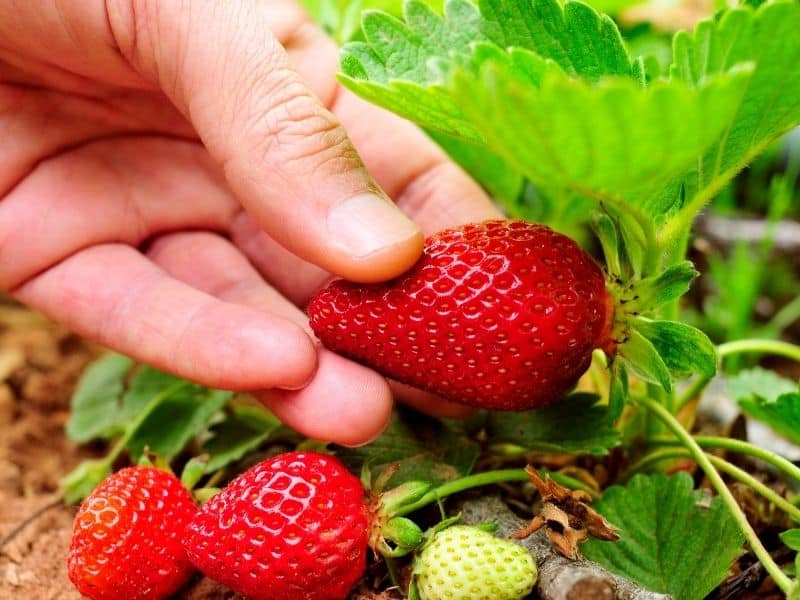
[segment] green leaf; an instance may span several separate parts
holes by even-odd
[[[668,268],[658,275],[644,279],[637,283],[633,291],[635,295],[633,299],[626,308],[630,310],[638,310],[642,312],[650,311],[683,296],[689,289],[692,281],[699,273],[690,261],[684,261]]]
[[[111,466],[107,460],[103,459],[84,460],[71,472],[61,479],[60,485],[65,501],[69,504],[73,504],[85,499],[104,480],[111,470]]]
[[[460,423],[439,421],[405,409],[399,409],[394,412],[389,425],[382,435],[370,444],[357,448],[337,447],[336,453],[353,472],[359,473],[366,461],[369,465],[373,481],[392,463],[399,462],[399,470],[390,480],[387,489],[409,481],[422,481],[433,484],[439,484],[469,474],[480,452],[479,445],[462,432]]]
[[[531,450],[544,452],[603,455],[619,443],[619,432],[614,428],[608,406],[598,403],[599,397],[593,394],[577,393],[568,396],[553,406],[538,410],[515,413],[503,412],[493,412],[488,414],[486,424],[487,441],[491,444],[509,443]]]
[[[713,498],[709,504],[702,492],[693,491],[693,482],[689,474],[681,473],[671,477],[661,474],[635,476],[625,487],[611,486],[594,506],[608,521],[621,528],[619,542],[605,542],[591,539],[581,547],[586,556],[618,574],[631,579],[649,590],[670,594],[682,600],[701,600],[724,579],[732,562],[740,551],[744,538],[735,521],[719,498]]]
[[[513,167],[536,183],[563,186],[618,207],[620,214],[639,214],[638,221],[659,219],[674,200],[665,201],[658,193],[677,176],[683,175],[729,123],[748,77],[745,72],[709,79],[701,89],[678,82],[656,82],[644,89],[634,80],[619,77],[606,79],[594,84],[548,69],[539,83],[522,74],[518,64],[524,61],[525,51],[517,50],[514,63],[490,57],[483,61],[477,73],[462,68],[455,72],[451,87],[464,117],[492,149]]]
[[[256,449],[269,438],[270,434],[277,430],[281,425],[280,421],[267,411],[261,408],[244,405],[233,405],[231,414],[227,415],[224,421],[214,426],[209,432],[211,437],[203,444],[202,451],[209,455],[208,465],[206,469],[207,474],[213,472],[229,464],[239,460],[249,452]]]
[[[627,52],[618,29],[611,18],[600,14],[589,6],[580,2],[567,2],[563,5],[555,0],[479,0],[480,11],[486,22],[482,27],[483,32],[497,45],[502,48],[514,47],[527,49],[546,59],[554,61],[569,74],[593,80],[604,76],[619,75],[641,80],[642,75],[637,64],[632,61]]]
[[[342,82],[360,95],[430,129],[475,144],[485,144],[513,169],[538,185],[553,189],[564,188],[588,197],[620,205],[623,213],[635,209],[639,221],[663,216],[664,210],[674,205],[674,195],[664,195],[663,189],[684,177],[733,119],[750,73],[726,71],[704,79],[701,85],[679,81],[656,81],[644,88],[641,62],[631,60],[612,21],[580,2],[568,2],[562,7],[557,0],[483,0],[479,9],[465,0],[452,0],[446,4],[444,18],[417,2],[407,3],[405,22],[371,12],[364,21],[367,43],[346,44],[341,56]]]
[[[795,528],[783,532],[779,534],[781,539],[786,546],[791,549],[796,551],[800,551],[800,529]]]
[[[775,431],[795,444],[800,445],[800,392],[781,394],[776,400],[770,401],[758,396],[738,399],[738,403],[741,409],[749,416],[763,422]]]
[[[162,458],[169,460],[181,452],[191,439],[208,427],[210,419],[222,408],[231,396],[230,392],[209,389],[187,382],[182,381],[160,392],[157,398],[152,400],[147,413],[138,421],[126,444],[135,461],[146,449]]]
[[[728,71],[736,65],[748,62],[755,66],[743,95],[738,97],[735,116],[703,158],[698,169],[701,189],[710,188],[717,190],[759,153],[774,139],[800,122],[800,35],[800,3],[776,1],[765,4],[756,10],[746,7],[728,10],[718,19],[701,22],[693,33],[681,32],[674,37],[672,77],[700,86],[710,77]]]
[[[645,337],[654,347],[663,360],[669,370],[677,374],[686,375],[693,373],[698,373],[706,377],[713,377],[716,372],[717,359],[715,346],[703,332],[684,323],[669,321],[655,321],[640,317],[635,319],[634,324],[635,329]]]
[[[83,374],[71,399],[71,414],[66,426],[66,434],[74,442],[84,442],[97,438],[109,438],[120,432],[124,420],[120,412],[120,398],[123,392],[125,379],[133,364],[133,359],[114,353],[108,354],[91,364]]]
[[[728,379],[727,384],[729,393],[732,398],[737,400],[757,395],[768,400],[774,400],[783,394],[792,393],[798,391],[798,385],[796,381],[780,376],[776,372],[758,367],[745,369]]]
[[[516,203],[522,191],[524,180],[521,174],[509,167],[507,163],[483,146],[474,144],[433,132],[429,132],[430,136],[465,170],[485,188],[493,197],[499,201],[509,215],[518,216],[514,214],[518,209]]]
[[[175,376],[141,364],[131,380],[122,402],[122,417],[127,422],[133,422],[147,406],[153,397],[174,385],[178,384],[184,380]]]
[[[619,348],[619,356],[626,360],[631,370],[640,378],[648,382],[660,385],[667,391],[671,391],[671,377],[666,364],[653,343],[635,329],[629,332],[629,337]]]

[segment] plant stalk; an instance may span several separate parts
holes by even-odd
[[[789,578],[774,561],[760,540],[718,472],[707,455],[691,435],[668,410],[650,398],[638,398],[637,402],[655,414],[678,439],[685,447],[700,468],[704,471],[712,486],[731,513],[740,528],[752,550],[776,583],[784,593],[789,594],[793,587],[792,582]]]
[[[800,509],[776,492],[743,470],[723,458],[712,455],[707,455],[711,463],[717,470],[721,471],[751,488],[773,504],[785,512],[795,521],[800,522]],[[626,480],[638,472],[646,470],[652,466],[666,460],[686,458],[692,458],[691,454],[684,448],[669,448],[655,451],[643,457],[628,469],[621,479]]]
[[[531,480],[523,469],[505,469],[484,472],[466,476],[443,484],[436,488],[432,489],[415,502],[400,507],[394,516],[405,516],[448,496],[481,486],[507,482],[527,482]],[[553,480],[568,487],[585,491],[591,495],[596,497],[596,492],[577,479],[558,473],[548,473]]]

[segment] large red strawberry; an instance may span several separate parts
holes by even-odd
[[[68,558],[68,576],[82,594],[94,600],[159,600],[169,597],[187,581],[193,569],[180,542],[184,531],[197,509],[188,491],[174,475],[155,467],[137,466],[123,469],[107,478],[84,502],[76,515]]]
[[[204,574],[253,600],[343,600],[365,571],[368,536],[368,512],[361,483],[334,457],[311,452],[291,452],[262,462],[245,472],[207,502],[192,521],[184,541],[190,559]]]
[[[458,402],[499,410],[520,410],[545,406],[563,396],[589,367],[593,348],[608,347],[613,308],[600,267],[572,240],[540,224],[496,220],[445,230],[427,239],[423,256],[410,271],[389,283],[366,285],[338,280],[314,296],[308,309],[313,329],[325,346],[372,367],[388,376]]]

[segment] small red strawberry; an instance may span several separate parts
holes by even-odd
[[[291,452],[263,461],[242,474],[205,504],[189,526],[184,544],[193,564],[206,575],[253,600],[343,600],[365,571],[368,536],[368,512],[361,483],[334,457],[311,452]]]
[[[600,267],[572,240],[540,224],[496,220],[445,230],[427,239],[422,257],[409,272],[385,284],[364,285],[338,280],[314,296],[308,310],[313,330],[326,346],[402,382],[434,392],[454,401],[497,410],[521,410],[545,406],[563,396],[589,367],[593,348],[610,346],[609,337],[613,308]]]
[[[93,600],[159,600],[172,596],[188,579],[194,571],[181,544],[184,531],[197,510],[188,491],[174,475],[155,467],[137,466],[123,469],[107,478],[83,503],[76,515],[68,558],[68,576],[79,591]]]

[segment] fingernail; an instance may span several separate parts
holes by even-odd
[[[355,258],[362,258],[396,244],[402,243],[420,234],[420,228],[409,219],[386,198],[372,193],[365,193],[351,197],[335,206],[328,215],[327,223],[328,229],[334,240]]]

